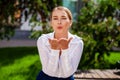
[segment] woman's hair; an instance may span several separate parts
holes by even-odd
[[[67,8],[62,6],[57,6],[59,7],[55,7],[52,11],[51,15],[50,16],[50,20],[52,17],[52,13],[56,10],[62,10],[66,12],[70,20],[72,20],[72,15],[71,11]]]

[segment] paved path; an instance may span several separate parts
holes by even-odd
[[[30,31],[24,31],[17,29],[16,28],[15,35],[9,40],[0,40],[0,48],[5,47],[17,47],[30,46],[36,46],[36,40],[32,39],[29,38],[29,37],[31,33]]]
[[[7,47],[17,47],[30,46],[36,46],[36,40],[0,40],[0,48]]]
[[[90,69],[92,70],[79,71],[79,70],[75,73],[74,78],[75,76],[75,80],[120,80],[120,69],[116,70],[117,69],[106,69],[102,70],[98,69]]]

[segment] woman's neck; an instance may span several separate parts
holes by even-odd
[[[56,33],[54,34],[54,38],[58,39],[59,40],[61,38],[66,38],[67,40],[68,36],[68,32],[64,33]]]

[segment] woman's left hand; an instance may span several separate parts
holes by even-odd
[[[70,42],[72,38],[68,39],[64,38],[62,38],[58,41],[60,45],[61,50],[62,48],[63,50],[68,48],[69,42]]]

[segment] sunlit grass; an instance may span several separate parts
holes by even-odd
[[[22,58],[18,59],[17,59],[11,64],[1,67],[0,72],[4,74],[2,74],[3,76],[2,75],[3,79],[0,80],[5,80],[9,79],[12,80],[13,77],[16,78],[16,80],[18,80],[18,79],[21,80],[27,80],[27,79],[30,74],[32,70],[31,66],[34,65],[35,65],[36,61],[40,60],[39,59],[37,55],[29,55]]]
[[[40,60],[39,60],[39,57],[37,53],[37,51],[35,51],[36,50],[36,48],[26,48],[25,47],[21,49],[21,48],[10,48],[12,50],[7,52],[7,53],[4,53],[4,52],[6,52],[6,51],[3,50],[3,51],[1,50],[1,52],[0,52],[0,57],[2,57],[2,54],[4,54],[5,55],[6,54],[6,59],[4,58],[4,60],[2,60],[0,59],[1,64],[0,62],[1,66],[0,66],[0,80],[35,80],[38,73],[41,68],[41,65],[40,65]],[[11,52],[14,52],[14,54],[16,53],[16,55],[14,55],[14,58],[8,58],[8,56],[7,56],[8,54],[13,54]],[[22,53],[18,55],[18,53],[20,53],[20,52],[25,51],[23,52],[24,55],[22,55]],[[9,55],[9,57],[13,57],[13,55],[12,56]],[[19,55],[21,55],[21,57],[18,57]],[[8,48],[6,50],[9,50]],[[31,50],[33,50],[33,52]],[[3,53],[1,53],[2,51]],[[15,58],[15,56],[17,57]],[[20,51],[20,52],[17,51]],[[33,53],[33,52],[35,52]],[[35,50],[34,49],[35,49]],[[15,52],[14,51],[15,51]],[[18,53],[17,52],[18,52]],[[5,57],[5,56],[4,57]],[[2,65],[3,64],[3,65]]]
[[[110,63],[114,64],[118,61],[120,61],[120,52],[112,52],[111,51],[110,56],[105,56],[105,60],[106,58]]]

